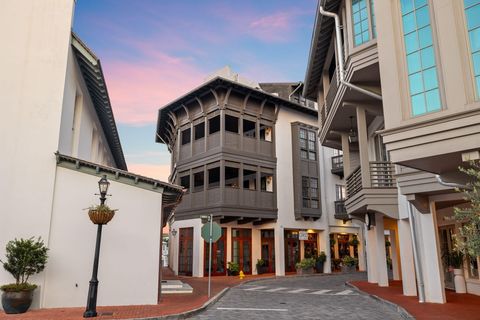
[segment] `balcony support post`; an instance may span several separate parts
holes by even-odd
[[[350,151],[348,138],[348,134],[346,133],[341,133],[342,150],[343,156],[343,160],[344,176],[347,177],[351,174],[350,163]]]
[[[368,138],[367,129],[366,112],[364,108],[356,106],[357,123],[358,139],[360,158],[360,164],[362,172],[362,188],[371,188],[370,168],[368,150]]]
[[[376,247],[376,254],[375,252],[377,267],[377,275],[378,285],[382,287],[389,287],[386,259],[385,235],[384,234],[384,221],[383,214],[377,212],[375,215],[375,225],[374,229],[375,233],[375,240],[377,244]]]

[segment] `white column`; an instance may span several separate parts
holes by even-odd
[[[358,250],[358,255],[359,271],[366,271],[365,249],[365,243],[364,230],[363,226],[357,231],[359,231],[357,237],[359,241]]]
[[[377,268],[377,259],[375,254],[376,250],[375,230],[371,226],[370,230],[365,230],[366,236],[366,241],[367,263],[367,267],[368,283],[378,283]],[[366,229],[366,225],[365,228]]]
[[[417,235],[418,237],[418,244],[420,248],[420,259],[422,264],[425,290],[425,296],[426,302],[441,303],[445,303],[446,301],[442,265],[438,238],[437,225],[435,217],[435,205],[432,201],[430,207],[431,213],[423,214],[415,209],[414,211],[415,217],[418,223]]]
[[[400,253],[400,257],[402,277],[403,294],[407,296],[417,296],[416,277],[415,272],[414,259],[412,247],[412,242],[410,228],[410,224],[408,219],[401,219],[397,221]]]
[[[385,239],[384,228],[383,214],[379,213],[375,213],[375,225],[374,229],[375,233],[376,247],[377,271],[377,275],[378,285],[384,287],[389,286],[388,279],[387,267],[386,258]]]
[[[252,253],[252,274],[258,274],[258,272],[256,268],[257,259],[261,259],[261,230],[252,228],[252,245],[251,243],[252,249],[251,247]]]
[[[390,230],[390,236],[391,248],[390,246],[391,252],[392,267],[393,275],[393,280],[400,280],[400,270],[399,266],[400,266],[399,262],[398,251],[397,236],[397,232],[394,230]]]
[[[275,228],[275,266],[276,276],[284,276],[285,274],[285,259],[284,238],[284,230],[283,226],[279,226]]]
[[[319,246],[319,250],[318,255],[322,251],[324,251],[326,255],[327,258],[324,264],[324,273],[331,273],[331,262],[330,247],[330,243],[329,232],[326,230],[319,232],[318,236],[319,236],[320,241]]]

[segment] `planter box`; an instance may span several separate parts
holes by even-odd
[[[323,273],[324,269],[324,264],[323,260],[322,262],[317,261],[319,262],[316,262],[316,272],[319,273]]]
[[[298,275],[306,275],[313,274],[314,272],[314,271],[313,267],[311,267],[306,269],[298,268],[296,270]]]
[[[356,272],[356,266],[343,266],[341,267],[342,273],[352,273]]]

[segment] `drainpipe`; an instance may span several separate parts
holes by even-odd
[[[297,84],[297,88],[288,95],[288,100],[290,100],[291,96],[301,87],[302,83],[301,81]]]
[[[336,38],[336,43],[338,55],[338,61],[339,79],[340,83],[350,88],[369,96],[382,101],[382,96],[378,94],[368,90],[364,89],[353,84],[349,82],[345,81],[345,74],[344,63],[343,50],[341,40],[341,30],[342,26],[340,24],[340,18],[336,13],[330,12],[324,10],[323,6],[320,6],[319,10],[320,14],[325,16],[334,18],[335,22]]]
[[[468,190],[472,190],[472,188],[470,186],[456,183],[448,182],[443,181],[443,180],[440,175],[436,174],[435,177],[438,183],[444,186],[461,189]]]
[[[417,282],[419,302],[424,304],[425,300],[425,293],[423,273],[422,267],[420,261],[416,236],[416,229],[414,216],[412,206],[412,205],[409,201],[408,206],[408,212],[410,223],[410,227],[414,260],[415,271],[417,275]]]

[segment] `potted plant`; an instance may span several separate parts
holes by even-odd
[[[349,245],[352,246],[357,246],[359,243],[359,241],[356,235],[355,234],[349,242]]]
[[[267,268],[265,260],[261,259],[257,259],[256,267],[257,271],[258,274],[262,274],[267,272]]]
[[[358,259],[350,257],[351,256],[344,256],[342,260],[342,273],[351,273],[356,271],[356,267],[358,263]]]
[[[15,279],[15,283],[4,285],[0,287],[2,294],[2,305],[5,312],[9,314],[23,313],[27,311],[31,304],[33,299],[33,292],[37,285],[28,283],[29,277],[44,270],[48,258],[47,249],[40,237],[35,241],[33,237],[29,239],[12,240],[7,243],[6,248],[6,261],[0,260],[5,270],[12,274]]]
[[[315,264],[316,272],[319,273],[323,273],[324,268],[324,264],[326,260],[326,255],[324,251],[321,251],[319,255],[316,259],[316,266]]]
[[[385,246],[387,249],[391,246],[391,242],[388,240],[385,241]]]
[[[88,208],[89,209],[88,214],[91,221],[95,224],[106,224],[112,219],[115,214],[115,210],[112,209],[108,206],[104,204],[99,204],[101,205],[95,205]]]
[[[302,275],[309,274],[313,274],[313,269],[316,263],[316,259],[314,258],[307,258],[303,259],[295,265],[296,267],[297,274]]]
[[[228,262],[227,265],[227,272],[228,276],[237,276],[239,274],[240,268],[239,264],[235,262]]]
[[[332,259],[332,271],[336,271],[340,269],[340,264],[341,266],[342,259],[335,258],[337,259]]]
[[[447,254],[446,257],[447,261],[446,261],[448,266],[453,269],[454,277],[454,281],[455,289],[456,293],[466,293],[466,287],[465,280],[463,272],[463,260],[464,254],[459,251],[453,251]]]

